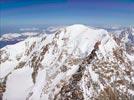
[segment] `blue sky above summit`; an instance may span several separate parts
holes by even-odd
[[[72,24],[76,23],[87,24],[92,25],[90,24],[99,25],[115,24],[128,25],[134,25],[134,19],[133,21],[134,15],[134,0],[1,0],[0,3],[0,14],[1,26],[12,25],[25,25],[48,24],[46,25],[53,24]]]

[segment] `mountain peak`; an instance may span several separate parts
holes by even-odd
[[[79,28],[80,29],[87,28],[87,26],[82,24],[74,24],[67,27],[70,28],[75,29]]]

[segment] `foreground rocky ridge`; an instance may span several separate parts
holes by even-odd
[[[0,67],[1,71],[0,75],[1,83],[1,87],[5,89],[2,93],[3,100],[45,100],[105,100],[123,100],[121,99],[130,100],[134,100],[134,66],[124,49],[119,46],[115,41],[112,36],[109,35],[108,32],[102,29],[97,29],[89,28],[83,25],[73,25],[67,27],[61,28],[53,34],[49,35],[45,35],[26,39],[26,40],[13,45],[2,48],[0,51],[1,56],[0,61],[1,66]]]

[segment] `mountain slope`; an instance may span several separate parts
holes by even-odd
[[[118,40],[116,42],[121,45],[122,45],[122,47],[126,50],[128,54],[133,55],[134,55],[134,28],[133,27],[129,27],[127,28],[113,32],[114,34],[115,40]]]
[[[26,40],[18,43],[14,45],[6,46],[0,50],[1,58],[0,62],[1,64],[0,68],[1,72],[0,75],[1,83],[1,87],[5,85],[5,93],[3,90],[3,99],[6,100],[51,100],[83,100],[83,99],[88,100],[103,98],[101,100],[113,98],[116,100],[124,98],[131,98],[134,94],[133,95],[134,89],[134,76],[133,78],[134,73],[133,69],[132,64],[127,57],[125,51],[122,50],[108,33],[108,32],[102,29],[95,29],[89,28],[83,25],[73,25],[71,26],[61,28],[53,34],[47,34],[40,36],[26,39]]]

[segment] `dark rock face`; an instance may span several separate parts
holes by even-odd
[[[3,93],[6,91],[6,82],[7,78],[6,80],[7,76],[3,82],[0,81],[0,100],[2,100]]]
[[[94,48],[89,56],[86,57],[79,66],[79,68],[75,74],[73,75],[72,76],[69,81],[69,83],[64,84],[64,85],[61,89],[59,93],[55,96],[54,100],[84,100],[83,92],[84,91],[80,88],[79,83],[81,80],[83,76],[84,72],[86,68],[85,66],[91,63],[94,58],[95,56],[96,58],[96,53],[94,53],[98,50],[98,46],[99,46],[101,42],[97,42],[94,47]]]

